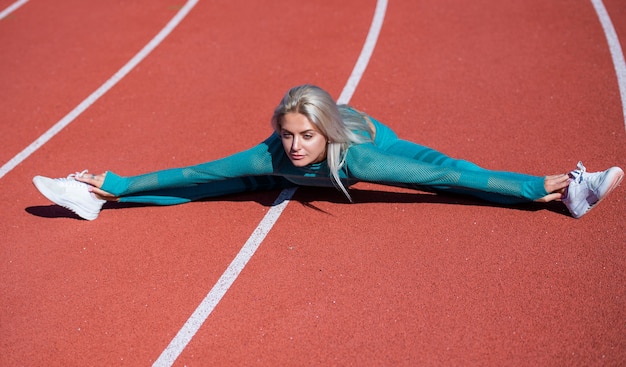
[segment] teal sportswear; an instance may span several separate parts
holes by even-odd
[[[388,127],[372,118],[376,131],[374,141],[351,145],[345,153],[345,163],[339,172],[343,183],[347,186],[363,181],[431,191],[467,194],[500,204],[514,204],[533,201],[548,194],[544,187],[544,177],[508,172],[486,170],[470,162],[451,158],[433,149],[401,139]],[[119,197],[120,202],[142,203],[160,205],[173,205],[211,197],[257,190],[279,189],[296,186],[334,186],[326,161],[302,167],[295,167],[285,152],[279,134],[273,133],[269,138],[252,148],[221,159],[187,167],[162,170],[138,176],[124,177],[108,171],[101,189]]]

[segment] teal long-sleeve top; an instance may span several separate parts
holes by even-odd
[[[361,181],[379,183],[410,188],[469,194],[493,202],[511,204],[532,201],[547,195],[544,186],[544,177],[534,176],[510,172],[486,170],[470,162],[451,158],[433,149],[401,139],[388,127],[375,119],[370,118],[376,132],[373,141],[351,145],[345,153],[345,163],[339,173],[343,183],[348,186]],[[285,152],[279,135],[274,133],[263,142],[249,149],[224,158],[187,167],[167,169],[136,176],[123,177],[111,172],[107,172],[102,189],[120,198],[120,202],[136,202],[163,205],[177,204],[199,199],[258,189],[286,187],[290,185],[335,187],[326,161],[303,167],[295,167]]]

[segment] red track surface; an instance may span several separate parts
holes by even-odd
[[[155,361],[235,256],[275,199],[277,192],[242,195],[172,207],[141,207],[105,210],[96,222],[79,221],[70,213],[45,201],[29,183],[34,174],[61,176],[86,167],[95,172],[110,170],[126,175],[211,160],[254,145],[270,133],[269,118],[275,104],[289,86],[309,82],[321,85],[338,97],[359,54],[374,11],[375,1],[258,2],[202,0],[166,41],[110,92],[0,181],[2,247],[1,252],[0,364],[5,366],[150,365]],[[624,185],[581,221],[570,218],[559,203],[508,208],[490,206],[474,200],[359,184],[354,191],[355,204],[350,204],[336,191],[301,187],[254,257],[181,355],[175,365],[626,365],[626,206]],[[590,1],[392,0],[372,59],[351,103],[390,125],[404,137],[492,168],[543,174],[566,172],[581,159],[592,172],[613,165],[626,166],[626,137],[615,73],[602,30]],[[43,133],[112,75],[164,26],[180,8],[167,1],[103,2],[32,0],[0,23],[0,71],[4,87],[0,89],[0,157],[3,164]],[[625,49],[626,10],[619,0],[604,1]]]

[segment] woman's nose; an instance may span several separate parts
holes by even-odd
[[[292,143],[291,149],[294,151],[298,151],[300,148],[300,142],[298,138],[296,137],[295,137],[292,142]]]

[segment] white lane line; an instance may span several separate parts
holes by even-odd
[[[620,92],[625,128],[626,128],[626,64],[620,43],[616,32],[602,0],[591,0],[592,3],[599,18],[608,43],[618,81],[618,85]]]
[[[199,0],[188,0],[187,2],[158,34],[118,71],[108,80],[53,126],[36,140],[10,160],[0,168],[0,179],[8,173],[57,134],[113,87],[131,71],[170,34],[173,30],[184,18],[196,4]]]
[[[337,101],[340,104],[347,104],[351,99],[355,91],[368,64],[375,47],[383,23],[387,5],[387,0],[377,2],[374,16],[365,42],[360,55],[344,88]]]
[[[240,251],[216,283],[158,358],[154,363],[152,367],[159,367],[172,366],[176,360],[240,274],[280,216],[295,192],[297,188],[290,188],[282,191],[270,209],[253,232]],[[348,103],[352,96],[365,70],[377,41],[383,22],[387,5],[387,0],[378,0],[373,20],[369,30],[367,38],[360,55],[350,77],[341,94],[338,103]]]
[[[29,1],[27,0],[19,0],[14,3],[1,12],[0,13],[0,20],[3,19],[23,5],[27,2]]]

